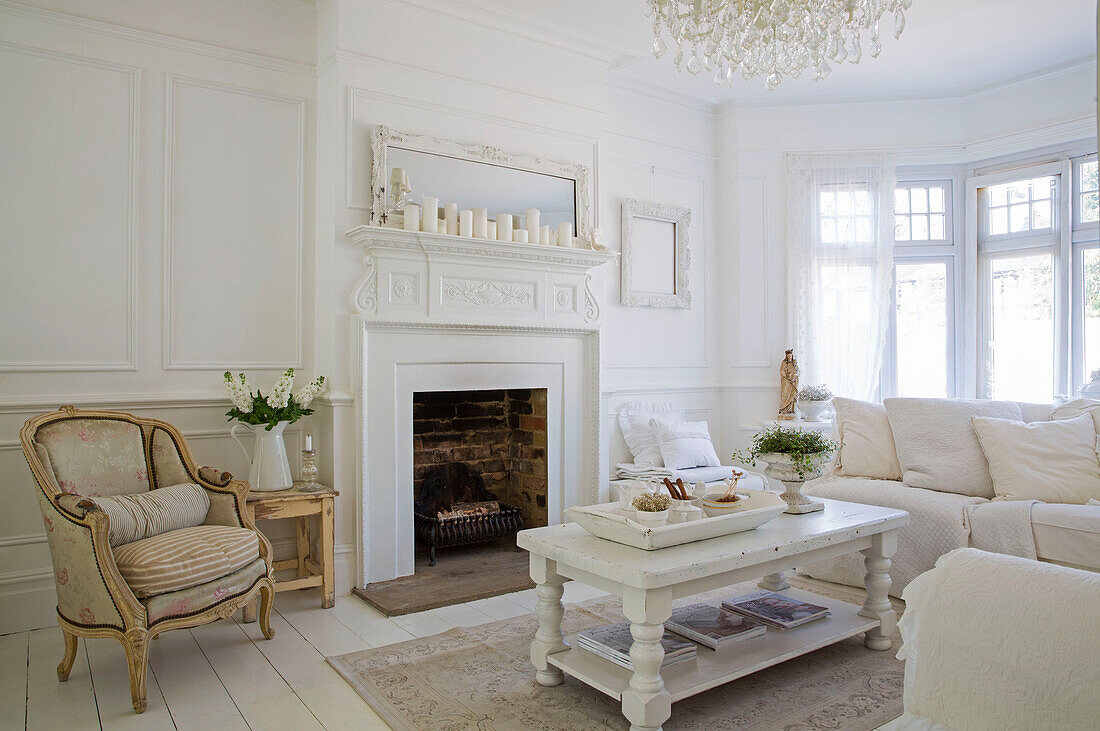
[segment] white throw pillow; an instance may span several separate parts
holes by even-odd
[[[1021,410],[1015,402],[1001,401],[907,398],[891,398],[884,401],[894,440],[904,483],[909,486],[990,499],[995,496],[986,458],[970,421],[973,416],[1021,420]]]
[[[1066,402],[1054,408],[1051,414],[1051,421],[1072,419],[1084,414],[1090,414],[1093,419],[1096,432],[1100,435],[1100,401],[1082,398]]]
[[[836,474],[842,476],[852,476],[895,481],[900,481],[902,476],[890,423],[884,405],[838,397],[831,399],[836,413],[836,422],[841,445],[836,459]]]
[[[1049,503],[1085,504],[1091,499],[1100,497],[1100,460],[1097,455],[1095,426],[1091,414],[1081,414],[1075,418],[1029,424],[1019,421],[977,417],[973,418],[973,426],[988,461],[997,499],[1012,500],[1034,499]]]
[[[675,470],[703,467],[716,467],[722,465],[713,446],[707,422],[691,422],[679,421],[668,423],[655,418],[650,422],[656,435],[665,467]]]
[[[619,411],[619,424],[625,441],[633,456],[634,464],[642,466],[664,466],[656,436],[650,422],[655,419],[662,422],[683,421],[685,414],[683,410],[671,403],[658,403],[637,401],[625,404]]]

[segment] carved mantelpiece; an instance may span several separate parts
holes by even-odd
[[[350,302],[354,312],[370,320],[457,322],[472,324],[523,323],[562,326],[596,326],[599,319],[599,295],[592,290],[591,270],[615,259],[615,252],[557,247],[416,232],[373,226],[358,226],[346,235],[364,251],[364,272],[353,291]]]

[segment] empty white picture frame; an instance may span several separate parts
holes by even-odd
[[[689,208],[625,198],[622,204],[621,304],[629,306],[667,307],[689,309],[691,305],[689,282],[690,255],[688,231],[692,214]]]

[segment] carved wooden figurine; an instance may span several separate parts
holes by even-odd
[[[782,420],[796,419],[796,407],[799,389],[799,368],[792,349],[787,349],[785,353],[785,357],[780,366],[780,408],[777,417]]]

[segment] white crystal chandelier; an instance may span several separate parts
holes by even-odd
[[[816,81],[831,74],[830,61],[858,63],[863,55],[862,32],[870,31],[870,55],[877,58],[882,48],[879,36],[879,22],[884,14],[892,13],[895,39],[900,36],[905,26],[905,12],[913,0],[648,0],[653,19],[654,56],[661,57],[668,48],[663,36],[666,30],[676,47],[674,62],[678,70],[698,74],[705,70],[712,73],[715,83],[732,85],[737,69],[745,79],[765,75],[767,89],[774,90],[786,76],[799,77],[804,70],[812,69]]]

